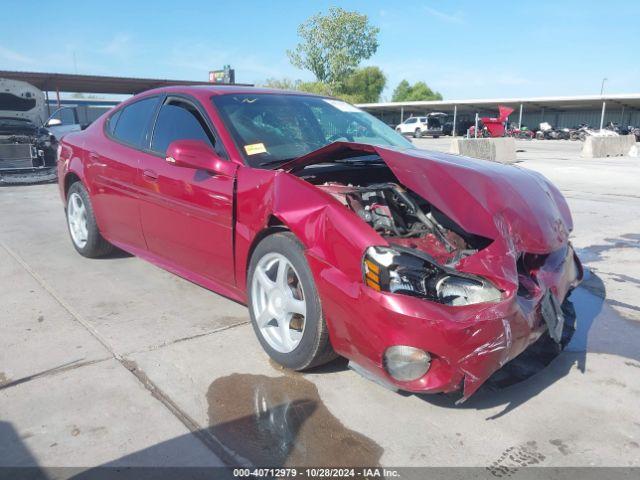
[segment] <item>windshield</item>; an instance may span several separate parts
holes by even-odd
[[[336,141],[345,141],[412,149],[412,144],[382,122],[347,103],[338,100],[300,95],[278,94],[229,94],[214,96],[212,100],[248,164],[254,167],[269,167],[301,156]]]

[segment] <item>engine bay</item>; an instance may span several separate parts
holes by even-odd
[[[365,171],[361,165],[348,165],[341,166],[328,166],[324,168],[305,169],[300,176],[332,196],[352,211],[391,244],[424,252],[443,265],[454,264],[460,259],[488,246],[490,240],[467,233],[463,229],[428,202],[410,190],[401,185],[389,169],[379,164],[372,164]],[[309,176],[309,170],[316,170]]]

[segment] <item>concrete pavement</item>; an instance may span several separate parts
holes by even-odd
[[[239,464],[273,462],[284,465],[483,466],[640,466],[640,412],[637,406],[640,388],[640,278],[636,268],[640,259],[640,160],[623,157],[603,160],[579,158],[579,142],[518,141],[520,165],[538,170],[555,182],[567,197],[574,214],[574,243],[592,273],[572,297],[579,325],[569,349],[545,365],[532,362],[502,374],[459,408],[448,397],[395,394],[356,375],[341,360],[306,375],[287,372],[270,363],[255,338],[245,307],[203,289],[136,258],[122,254],[99,260],[88,260],[77,255],[68,237],[56,186],[0,187],[0,465],[58,466],[135,465],[218,465],[223,461]],[[448,139],[417,140],[419,147],[448,150]]]

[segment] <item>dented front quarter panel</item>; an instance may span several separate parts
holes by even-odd
[[[415,150],[401,150],[337,142],[290,163],[278,171],[240,168],[238,176],[237,233],[236,249],[238,285],[246,290],[246,267],[253,246],[273,217],[285,226],[304,244],[308,261],[314,276],[334,349],[359,365],[404,390],[419,392],[453,391],[464,385],[464,399],[474,393],[490,375],[536,340],[547,328],[540,312],[540,301],[549,290],[560,303],[581,278],[581,267],[568,241],[572,220],[567,204],[558,190],[539,174],[518,168],[438,153]],[[287,172],[311,164],[351,155],[355,152],[378,153],[403,185],[420,195],[468,232],[493,240],[488,247],[459,261],[454,267],[458,271],[487,278],[504,292],[500,302],[454,307],[404,295],[377,292],[363,284],[361,264],[364,251],[371,245],[388,245],[387,241],[331,195]],[[425,376],[413,382],[397,382],[387,374],[381,359],[387,347],[399,344],[410,345],[432,353],[432,366]],[[538,254],[563,252],[561,262],[556,256],[540,267],[532,290],[526,298],[518,295],[519,275],[516,262],[523,252]]]

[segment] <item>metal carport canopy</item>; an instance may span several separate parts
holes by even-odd
[[[24,81],[29,83],[43,91],[114,94],[136,94],[154,88],[173,85],[211,85],[211,83],[203,81],[140,78],[108,76],[70,74],[57,73],[8,71],[0,70],[0,78]],[[234,84],[236,85],[251,86],[246,84]]]
[[[475,112],[481,110],[497,110],[497,105],[503,105],[511,107],[517,110],[522,104],[525,109],[554,109],[561,110],[596,109],[601,108],[603,101],[613,105],[617,104],[626,108],[640,109],[640,94],[608,94],[604,95],[597,95],[545,97],[512,98],[478,99],[435,101],[424,101],[390,102],[359,104],[357,106],[369,112],[396,112],[403,108],[404,113],[434,111],[452,111],[455,105],[459,112]]]

